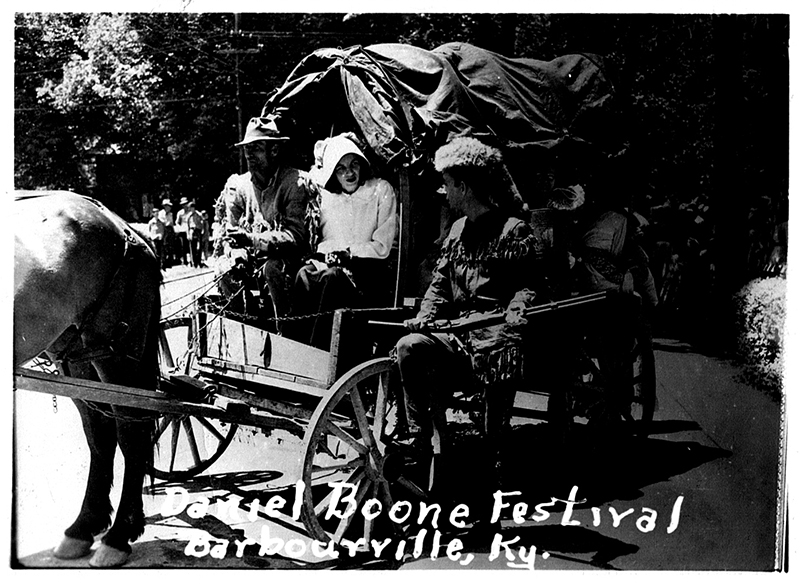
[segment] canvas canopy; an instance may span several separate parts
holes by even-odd
[[[343,49],[319,49],[303,59],[267,101],[262,114],[279,113],[289,116],[309,141],[356,128],[383,164],[416,167],[430,161],[435,150],[455,135],[472,135],[500,147],[510,160],[531,157],[531,153],[568,151],[577,147],[605,157],[621,149],[622,138],[614,88],[598,56],[580,54],[566,55],[550,61],[507,57],[464,43],[448,43],[430,51],[404,44],[384,44]]]

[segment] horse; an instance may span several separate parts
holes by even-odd
[[[64,374],[74,377],[147,389],[157,389],[161,274],[158,260],[150,243],[98,201],[70,192],[15,192],[12,221],[15,232],[14,305],[14,366],[21,366],[45,353]],[[146,472],[153,459],[154,412],[75,400],[91,456],[85,495],[77,519],[68,527],[53,554],[60,559],[76,559],[90,556],[91,567],[117,567],[126,563],[132,551],[130,544],[142,535],[145,527],[142,495]],[[117,444],[124,456],[124,476],[120,500],[112,523],[113,510],[110,498]],[[94,539],[102,534],[100,545],[95,548]]]

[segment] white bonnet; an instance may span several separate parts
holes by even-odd
[[[314,153],[315,164],[310,173],[314,181],[323,188],[331,178],[337,165],[343,156],[350,154],[354,154],[360,156],[364,162],[368,162],[363,152],[355,142],[356,138],[354,134],[350,133],[347,133],[315,142]]]

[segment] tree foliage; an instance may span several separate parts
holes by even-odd
[[[144,53],[137,33],[130,25],[130,17],[126,15],[90,14],[82,30],[71,30],[64,26],[65,22],[58,22],[59,16],[51,14],[47,16],[60,36],[69,38],[70,32],[76,51],[63,66],[63,75],[59,83],[49,78],[37,91],[38,96],[49,101],[55,109],[64,112],[93,105],[103,105],[106,116],[118,122],[108,130],[124,133],[148,119],[154,110],[149,96],[159,80],[152,72],[152,66]],[[51,30],[47,30],[42,41],[46,42],[52,34]]]

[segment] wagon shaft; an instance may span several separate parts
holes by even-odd
[[[286,418],[237,410],[233,412],[218,406],[184,401],[169,397],[166,393],[61,376],[43,373],[19,367],[15,372],[15,390],[25,390],[119,406],[134,407],[159,413],[170,413],[182,415],[195,415],[243,425],[253,426],[265,429],[282,429],[302,435],[304,429],[294,421]]]

